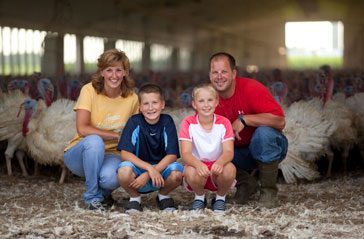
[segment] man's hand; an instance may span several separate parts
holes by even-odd
[[[237,119],[232,123],[232,127],[234,135],[237,140],[241,140],[241,137],[239,135],[240,132],[245,128],[243,124],[240,120],[241,119]]]
[[[129,187],[136,189],[142,188],[149,180],[150,179],[148,173],[146,172],[142,174],[134,180],[129,184]]]

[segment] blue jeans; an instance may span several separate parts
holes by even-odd
[[[252,170],[258,168],[258,165],[256,161],[260,161],[264,163],[270,163],[276,160],[282,161],[286,157],[288,146],[288,141],[286,137],[275,129],[267,126],[263,126],[257,128],[254,133],[248,146],[234,147],[234,157],[232,163],[238,168],[246,170]]]
[[[164,180],[166,180],[172,171],[176,171],[183,172],[184,168],[181,164],[177,162],[174,162],[170,164],[163,170],[160,173]],[[128,167],[132,168],[136,178],[140,176],[143,173],[147,171],[143,169],[135,166],[135,165],[128,161],[123,161],[117,168],[116,173],[120,167]],[[161,188],[153,187],[152,180],[150,179],[143,187],[138,189],[138,192],[143,193],[147,193],[159,190]],[[155,163],[153,166],[156,167]]]
[[[64,153],[64,161],[68,169],[74,174],[81,177],[85,177],[86,181],[85,183],[86,191],[83,195],[85,203],[88,204],[94,201],[103,201],[105,196],[110,195],[112,191],[116,189],[120,186],[117,179],[115,170],[121,162],[120,155],[114,154],[105,154],[105,146],[102,138],[97,135],[88,135],[79,142]]]

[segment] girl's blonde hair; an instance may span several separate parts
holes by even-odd
[[[192,100],[195,100],[195,98],[197,94],[200,90],[205,89],[209,90],[214,94],[216,99],[218,99],[218,94],[217,92],[211,84],[204,83],[196,86],[195,86],[192,92]]]
[[[98,94],[102,94],[104,91],[104,79],[101,74],[102,71],[108,67],[117,65],[121,63],[122,66],[126,73],[122,82],[120,86],[121,90],[121,96],[126,97],[132,94],[134,89],[134,83],[133,79],[129,76],[130,64],[128,58],[124,52],[117,49],[111,49],[106,51],[98,57],[97,71],[93,74],[92,79],[92,85]]]

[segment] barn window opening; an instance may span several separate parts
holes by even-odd
[[[285,35],[286,51],[288,67],[292,69],[317,69],[319,65],[327,64],[334,68],[341,68],[343,63],[343,39],[344,27],[342,22],[318,21],[313,22],[287,22],[285,25]]]
[[[191,67],[190,63],[192,58],[190,49],[185,48],[180,48],[178,58],[178,67],[180,71],[185,72],[189,71]]]
[[[157,71],[164,71],[170,69],[171,65],[171,63],[172,47],[159,44],[152,44],[151,47],[151,66],[152,70]]]
[[[41,72],[41,59],[43,55],[44,51],[43,46],[43,42],[46,35],[45,31],[32,30],[28,29],[18,28],[12,28],[5,26],[0,26],[0,75],[31,75],[34,71]]]
[[[75,73],[76,71],[76,50],[77,46],[76,39],[76,35],[72,34],[65,34],[64,39],[64,65],[65,71],[71,73]]]
[[[100,55],[104,52],[104,39],[100,37],[86,36],[83,41],[84,49],[84,54],[85,72],[90,73],[94,73],[97,69],[97,60]]]
[[[127,40],[117,40],[115,44],[116,48],[125,52],[129,59],[131,68],[135,71],[138,72],[142,71],[142,54],[144,46],[143,42]]]

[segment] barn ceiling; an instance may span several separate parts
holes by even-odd
[[[21,0],[0,0],[0,25],[6,26],[30,28],[58,32],[105,36],[105,37],[131,39],[147,41],[151,39],[162,42],[166,41],[187,42],[193,38],[203,35],[221,35],[225,34],[236,37],[247,32],[260,31],[286,21],[317,20],[340,20],[347,23],[354,22],[363,23],[364,1],[354,0],[221,0],[72,0],[35,0],[31,1]]]

